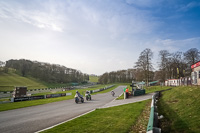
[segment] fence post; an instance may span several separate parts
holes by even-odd
[[[126,92],[124,92],[124,99],[126,99]]]
[[[12,102],[14,102],[14,98],[12,96],[11,101]]]

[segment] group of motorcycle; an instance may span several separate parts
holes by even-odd
[[[79,102],[83,103],[84,101],[84,99],[82,95],[77,91],[76,92],[75,97],[75,101],[78,105]],[[86,99],[87,100],[91,100],[91,95],[89,91],[86,91],[85,95]],[[111,91],[111,94],[114,98],[115,92],[114,91]]]
[[[78,105],[79,102],[83,103],[84,101],[84,99],[82,95],[77,91],[76,92],[75,97],[75,101]],[[85,95],[86,99],[87,100],[91,100],[91,95],[89,91],[86,91]]]

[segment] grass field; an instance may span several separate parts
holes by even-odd
[[[89,76],[89,82],[98,82],[99,77],[95,76]]]
[[[135,103],[119,106],[103,109],[98,109],[86,115],[85,115],[73,120],[58,126],[46,131],[43,132],[46,133],[51,133],[49,132],[57,133],[61,133],[59,132],[66,133],[75,133],[73,132],[82,133],[126,133],[131,131],[132,129],[131,130],[132,125],[134,125],[137,119],[140,114],[148,101],[149,100],[141,102]]]
[[[27,77],[23,77],[19,75],[14,73],[14,72],[5,73],[1,72],[0,75],[0,91],[13,91],[13,89],[17,86],[26,86],[28,90],[33,89],[51,88],[60,87],[64,87],[72,85],[69,82],[69,84],[53,83],[49,83],[35,79],[36,78]]]
[[[31,79],[24,77],[18,75],[14,73],[0,73],[0,91],[13,91],[14,87],[17,86],[25,86],[29,89],[36,89],[47,88],[47,86],[43,85],[41,82],[37,81],[35,81]]]
[[[161,125],[162,133],[200,133],[200,87],[194,86],[188,86],[184,87],[176,87],[171,90],[163,92],[161,97],[158,103],[158,111],[159,115],[163,114],[164,118],[164,119],[161,120]]]
[[[71,91],[59,92],[53,94],[62,93],[72,93],[72,95],[63,97],[54,98],[44,99],[29,101],[16,102],[12,103],[8,103],[0,104],[0,111],[12,110],[13,109],[22,108],[26,107],[39,105],[44,104],[60,101],[66,100],[73,99],[75,94],[76,90],[69,90]],[[78,91],[82,94],[84,94],[86,90],[93,90],[98,89],[104,87],[104,85],[97,85],[95,89],[94,87],[91,89],[92,88],[88,89],[89,88],[83,89],[79,89]],[[92,93],[94,94],[101,93],[105,93],[114,89],[119,85],[116,85],[106,90],[100,92]],[[36,95],[42,95],[49,94],[51,93],[40,93]]]
[[[174,88],[175,87],[163,86],[152,86],[148,87],[145,87],[146,93],[152,93],[158,91],[165,90],[170,88]]]

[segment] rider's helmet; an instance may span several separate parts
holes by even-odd
[[[77,93],[78,93],[77,89],[76,92]]]

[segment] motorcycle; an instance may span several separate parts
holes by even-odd
[[[111,94],[114,98],[115,92],[114,91],[111,91]]]
[[[84,97],[83,99],[82,95],[78,95],[76,92],[75,99],[75,101],[78,105],[79,100],[82,104],[84,101]]]
[[[85,94],[86,100],[91,100],[91,96],[89,92],[85,92],[87,93]]]

